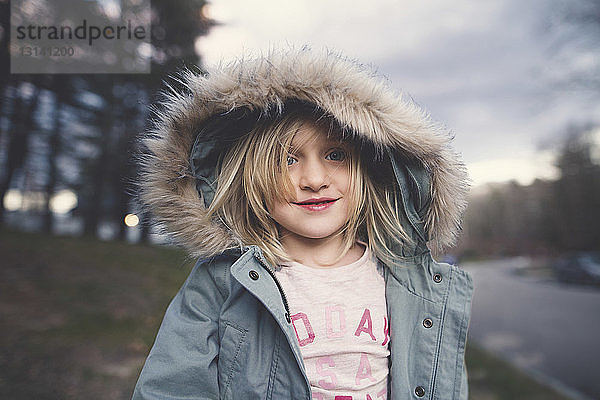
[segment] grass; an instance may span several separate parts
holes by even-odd
[[[177,249],[101,241],[89,238],[60,237],[0,230],[0,326],[0,398],[12,399],[128,399],[153,340],[167,305],[187,276],[194,262]],[[469,343],[466,356],[472,399],[484,400],[523,399],[565,399],[546,387],[540,385],[510,366]]]
[[[189,272],[193,262],[179,251],[172,249],[103,241],[86,238],[56,237],[37,234],[0,231],[0,251],[2,262],[0,273],[0,363],[0,397],[14,399],[128,399],[144,359],[152,343],[166,306]]]

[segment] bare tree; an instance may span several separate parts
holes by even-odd
[[[4,199],[4,197],[10,187],[14,174],[18,168],[22,167],[28,152],[28,142],[33,126],[35,120],[31,117],[37,106],[39,88],[29,82],[19,82],[17,81],[8,95],[13,101],[12,113],[10,115],[10,122],[7,132],[7,153],[4,171],[0,185],[0,199]],[[2,222],[5,213],[4,202],[0,200],[0,222]],[[27,88],[31,89],[28,95],[24,94]]]

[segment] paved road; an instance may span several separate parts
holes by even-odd
[[[600,399],[600,288],[563,285],[546,278],[515,274],[515,270],[528,266],[528,259],[519,258],[506,260],[462,265],[473,277],[475,289],[469,338],[494,353],[550,383],[573,390],[573,398],[586,399]]]

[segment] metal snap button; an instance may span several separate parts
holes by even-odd
[[[431,318],[427,318],[423,320],[423,326],[428,329],[432,327],[433,326],[433,322]]]
[[[443,278],[441,274],[437,273],[433,275],[433,279],[435,283],[439,283],[442,282]]]
[[[425,390],[422,386],[418,386],[415,388],[415,392],[416,396],[421,397],[423,397],[425,394]]]
[[[252,271],[249,271],[249,276],[252,280],[256,280],[255,281],[259,279],[259,275],[257,271],[254,270],[250,270]]]

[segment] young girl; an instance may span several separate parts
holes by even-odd
[[[306,49],[277,52],[255,59],[242,59],[201,76],[188,73],[184,78],[185,94],[169,93],[163,112],[156,115],[155,129],[145,140],[142,198],[166,229],[200,259],[182,288],[170,305],[134,391],[133,399],[315,399],[319,400],[378,399],[467,399],[467,383],[464,359],[472,286],[469,276],[457,267],[433,261],[427,243],[440,248],[453,242],[465,203],[465,167],[449,146],[450,135],[410,101],[396,95],[363,66],[334,54],[318,54]]]

